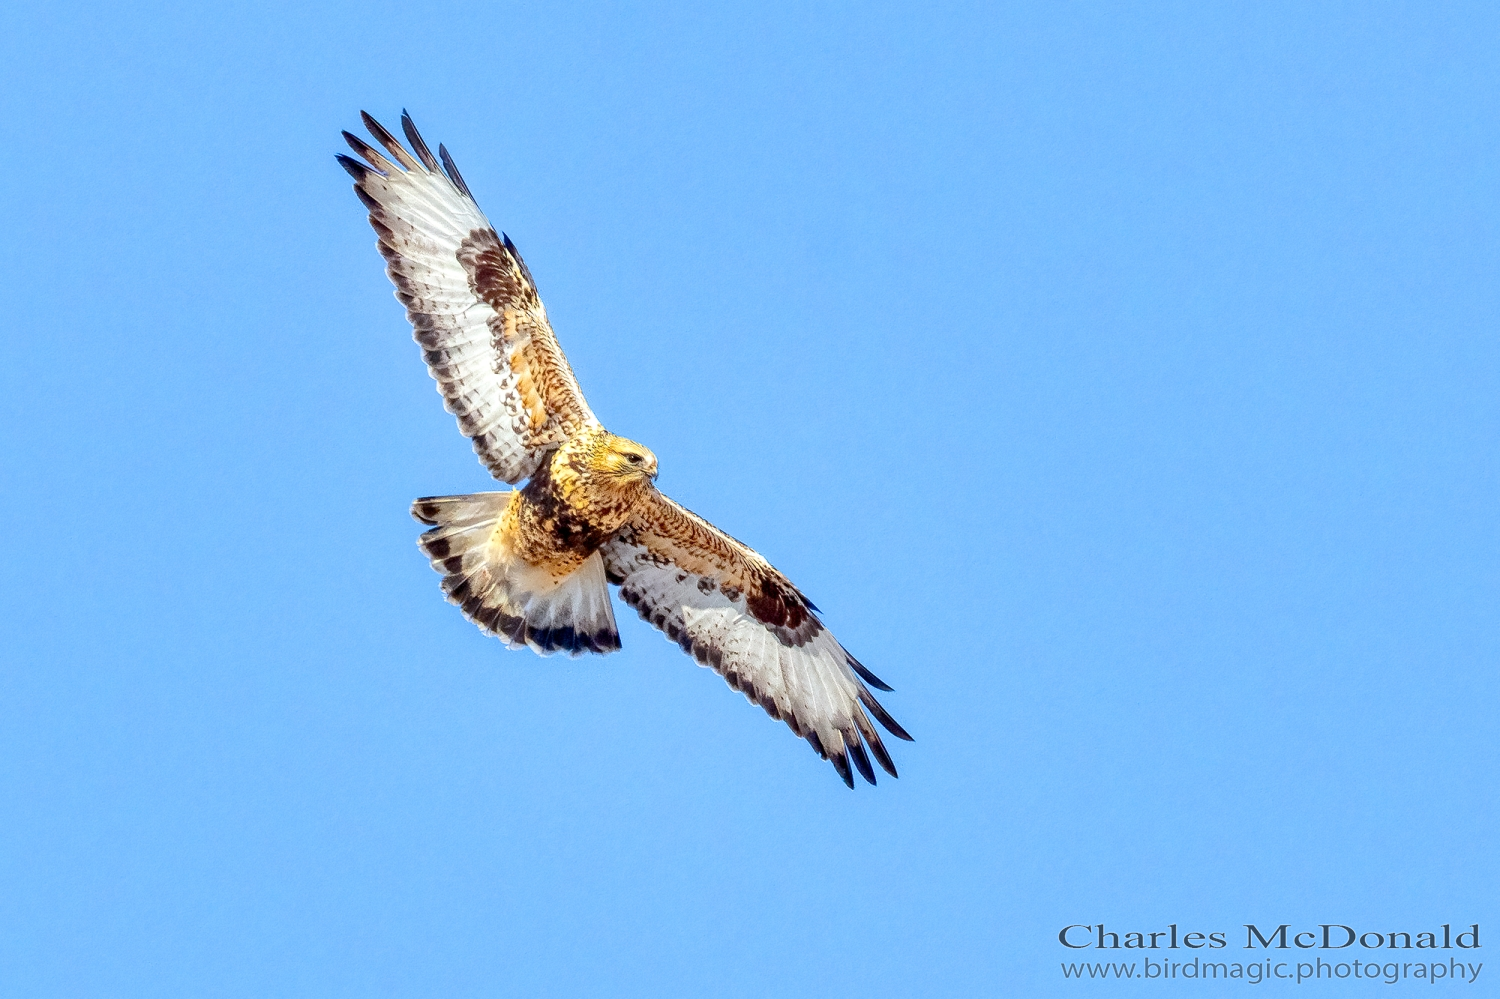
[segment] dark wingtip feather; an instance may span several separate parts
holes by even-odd
[[[401,121],[403,131],[414,151],[427,169],[431,171],[436,171],[440,169],[437,161],[417,130],[407,111],[403,108]]]
[[[336,161],[358,182],[363,182],[368,175],[374,172],[371,168],[344,154],[336,154]]]
[[[850,666],[868,683],[881,691],[890,692],[894,689],[866,668],[854,657],[845,651],[846,657]]]
[[[842,751],[828,756],[831,762],[848,788],[852,790],[854,786],[853,775],[847,755]]]
[[[849,754],[862,777],[871,785],[876,785],[876,780],[874,772],[864,747],[855,733],[851,731],[845,735],[848,746]]]
[[[859,696],[861,702],[890,733],[905,741],[914,741],[913,737],[908,734],[889,714],[874,697],[866,692],[862,691]]]
[[[373,171],[383,176],[388,176],[388,169],[393,166],[372,147],[357,136],[345,130],[341,134],[351,148],[371,165]]]
[[[856,709],[854,716],[855,724],[872,754],[884,770],[893,777],[898,777],[895,766],[883,744],[878,731],[863,710]]]
[[[882,743],[877,739],[870,743],[870,749],[880,766],[893,778],[899,777],[892,759]]]
[[[395,157],[402,167],[409,170],[417,166],[416,162],[387,129],[365,111],[360,111],[361,117],[366,128],[381,144],[391,155]]]
[[[445,172],[456,187],[472,201],[473,196],[444,145],[440,144],[439,155]]]

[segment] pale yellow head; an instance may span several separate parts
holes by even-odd
[[[590,462],[590,471],[599,477],[612,480],[619,486],[646,484],[656,479],[658,472],[657,460],[654,454],[641,444],[619,436],[609,435],[603,446],[594,453]]]

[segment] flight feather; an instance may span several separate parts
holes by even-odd
[[[339,156],[366,207],[391,279],[443,400],[487,469],[499,480],[514,484],[530,476],[544,456],[581,428],[596,423],[554,334],[534,282],[512,241],[491,227],[444,150],[444,171],[433,157],[406,114],[402,125],[417,154],[416,158],[370,116],[364,115],[365,124],[395,162],[347,131],[344,138],[361,159]]]

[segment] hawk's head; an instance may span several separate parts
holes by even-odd
[[[611,480],[621,486],[647,483],[654,480],[658,473],[657,459],[651,451],[642,445],[626,438],[610,435],[602,448],[596,451],[590,463],[590,470],[600,477]]]

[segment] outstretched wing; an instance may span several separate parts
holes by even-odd
[[[891,776],[897,772],[866,710],[897,738],[911,740],[873,696],[863,680],[882,690],[891,690],[848,653],[816,616],[816,608],[779,572],[755,552],[653,489],[624,528],[602,548],[608,580],[619,585],[622,598],[702,665],[713,667],[730,685],[809,742],[822,757],[831,761],[848,786],[854,786],[850,761],[872,785],[876,780],[865,747]]]
[[[440,146],[441,168],[404,111],[401,123],[415,156],[368,114],[361,113],[365,126],[396,162],[392,163],[361,139],[345,131],[344,138],[365,163],[340,154],[338,161],[355,179],[355,191],[366,207],[398,299],[403,303],[448,411],[454,414],[482,462],[497,479],[513,484],[530,476],[546,454],[582,426],[596,423],[552,330],[529,271],[509,238],[495,231],[480,210],[444,147]]]

